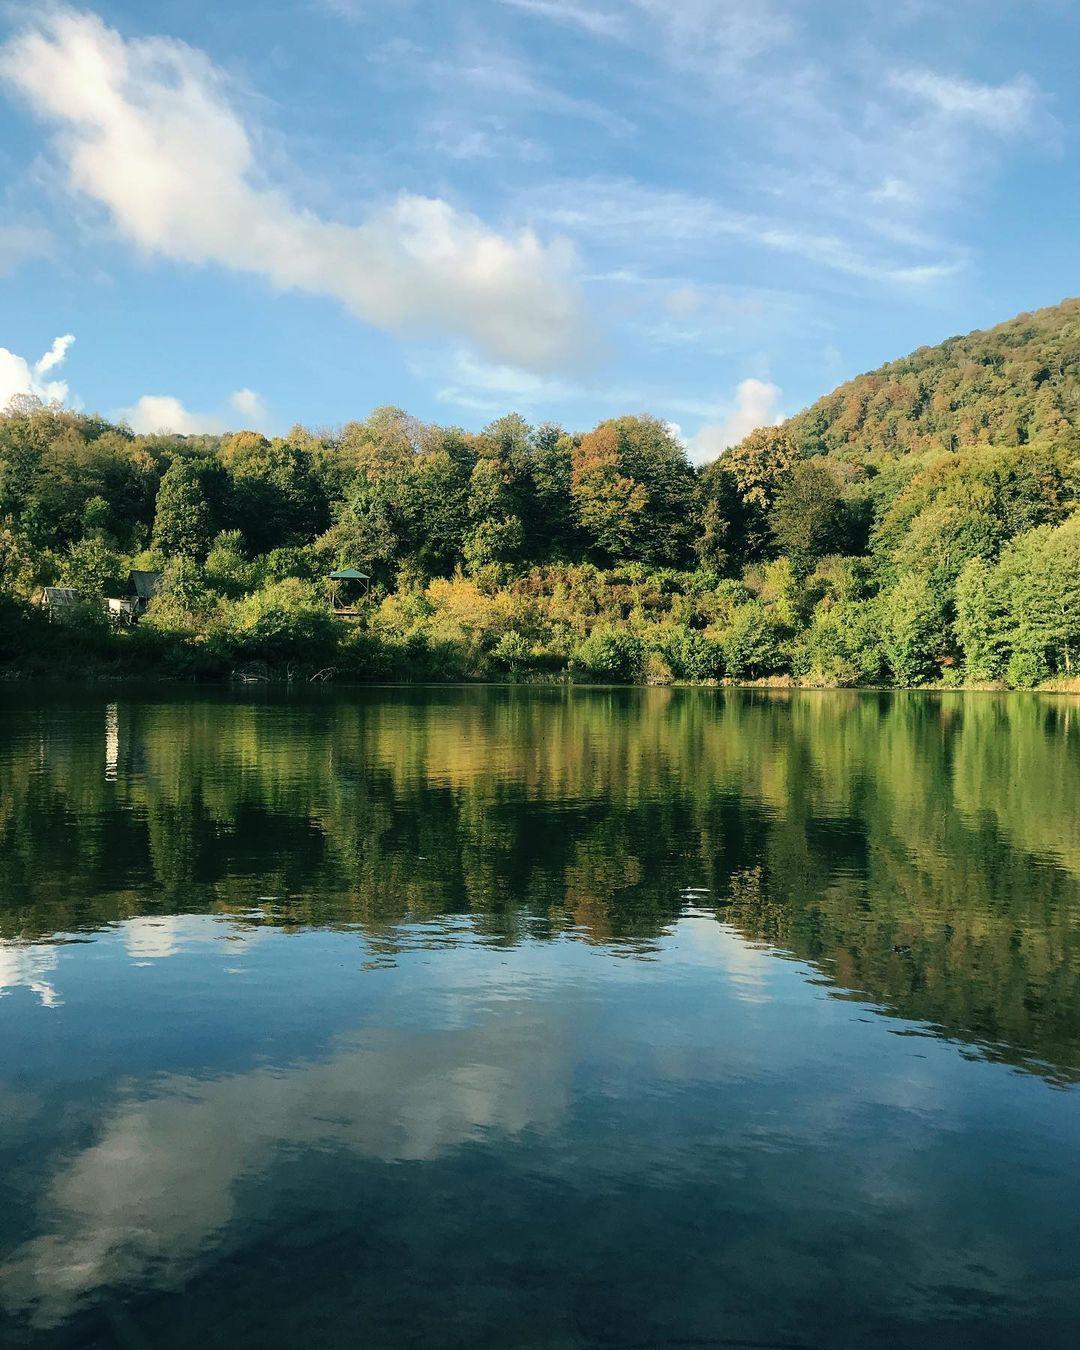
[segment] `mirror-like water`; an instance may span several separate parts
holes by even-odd
[[[752,1342],[806,1347],[1075,1345],[1080,1299],[1080,704],[1031,696],[467,688],[363,691],[306,697],[4,691],[0,727],[0,1341],[40,1347],[704,1347]]]

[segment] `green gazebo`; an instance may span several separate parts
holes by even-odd
[[[347,617],[358,614],[360,602],[366,598],[369,592],[371,579],[368,575],[353,568],[343,568],[329,573],[331,610],[334,614]]]

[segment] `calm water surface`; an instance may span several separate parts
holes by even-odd
[[[716,691],[409,689],[300,697],[3,691],[0,719],[0,1342],[18,1347],[707,1347],[749,1343],[806,1347],[1076,1346],[1080,1316],[1080,703],[1029,696],[720,693]]]

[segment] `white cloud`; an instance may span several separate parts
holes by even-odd
[[[685,318],[696,313],[702,307],[702,296],[699,288],[689,284],[678,287],[670,292],[664,299],[664,307],[669,314],[677,318]]]
[[[60,1005],[62,1000],[48,976],[58,968],[57,948],[51,946],[37,945],[11,940],[0,939],[0,997],[5,997],[10,989],[18,987],[27,987],[37,996],[42,1006],[52,1008]]]
[[[66,334],[55,339],[48,352],[43,355],[37,363],[36,370],[39,376],[52,369],[63,362],[69,349],[75,340],[74,335]]]
[[[8,275],[24,262],[36,257],[47,257],[51,250],[51,237],[47,230],[26,226],[0,226],[0,277]]]
[[[374,209],[360,226],[327,220],[293,204],[285,192],[263,180],[248,131],[227,97],[224,79],[203,53],[167,37],[126,41],[95,16],[60,9],[43,14],[0,50],[0,74],[43,117],[59,125],[56,143],[71,188],[105,205],[119,231],[146,252],[193,264],[213,263],[262,276],[277,287],[333,297],[374,325],[399,333],[441,332],[469,340],[495,359],[539,369],[553,367],[573,353],[583,328],[575,251],[566,239],[543,244],[529,228],[503,235],[442,199],[405,193]]]
[[[726,238],[767,250],[795,256],[831,271],[875,282],[905,286],[920,286],[955,274],[963,264],[951,258],[917,261],[881,255],[838,235],[755,214],[730,210],[710,199],[682,192],[654,188],[628,179],[591,178],[545,185],[529,194],[526,199],[535,217],[561,228],[572,229],[582,237],[631,247],[638,252],[650,244],[663,250],[664,258]]]
[[[597,37],[618,37],[624,33],[624,20],[621,15],[605,10],[600,10],[568,0],[501,0],[502,4],[560,24],[581,29]]]
[[[892,72],[889,81],[892,87],[912,95],[948,117],[968,121],[994,131],[1012,133],[1027,129],[1032,123],[1038,103],[1038,89],[1028,77],[1020,76],[1005,84],[994,86],[942,75],[923,69]]]
[[[689,451],[691,460],[701,463],[714,459],[726,449],[736,444],[752,431],[766,425],[774,425],[783,420],[780,410],[781,390],[774,384],[753,378],[746,378],[738,384],[731,407],[721,421],[704,425],[690,443]]]
[[[879,186],[868,193],[869,199],[877,203],[887,203],[910,204],[916,200],[916,195],[910,185],[897,177],[887,177]]]
[[[70,346],[75,340],[73,335],[67,334],[56,338],[48,351],[34,364],[5,348],[0,347],[0,412],[15,398],[21,396],[37,397],[46,403],[63,403],[68,399],[68,384],[61,380],[47,380],[43,377],[62,363]]]
[[[265,403],[259,394],[248,388],[243,388],[234,392],[230,397],[230,404],[233,409],[248,420],[252,427],[264,425],[268,418],[268,414]]]
[[[614,136],[627,136],[635,130],[634,125],[628,118],[593,100],[572,95],[560,88],[556,76],[536,73],[530,66],[512,54],[489,47],[474,47],[460,51],[453,61],[437,60],[413,64],[428,82],[441,81],[456,89],[467,85],[489,97],[497,99],[501,109],[510,101],[524,105],[532,112],[543,110],[559,116],[590,122],[602,127]],[[400,70],[395,67],[395,76],[400,77]]]
[[[317,7],[326,13],[336,18],[352,23],[361,21],[365,16],[365,7],[361,0],[317,0]]]
[[[568,1110],[572,1047],[568,1017],[547,1012],[543,1017],[492,1017],[478,1024],[429,1034],[394,1027],[341,1039],[325,1057],[212,1078],[160,1075],[146,1094],[122,1101],[104,1113],[94,1139],[60,1161],[42,1197],[41,1233],[5,1255],[0,1281],[4,1305],[26,1312],[37,1329],[56,1326],[89,1294],[103,1286],[148,1282],[152,1288],[185,1283],[210,1239],[220,1246],[237,1240],[232,1222],[243,1181],[267,1170],[277,1154],[317,1151],[390,1162],[435,1160],[479,1138],[534,1136],[556,1130]]]
[[[503,412],[509,403],[518,408],[528,408],[563,401],[580,393],[577,388],[560,380],[543,377],[518,368],[479,361],[466,350],[455,353],[450,383],[439,389],[436,396],[442,402],[480,412]]]
[[[121,416],[136,434],[174,433],[183,435],[216,434],[226,430],[226,420],[217,414],[188,411],[177,397],[162,395],[143,395],[133,406],[120,410]]]
[[[232,415],[221,412],[204,412],[189,410],[177,397],[169,395],[143,395],[131,406],[119,410],[119,415],[136,434],[170,433],[184,435],[212,435],[224,432],[234,426]],[[268,411],[262,398],[256,391],[242,387],[231,394],[228,401],[231,412],[241,416],[247,429],[264,429],[269,419]]]
[[[768,0],[748,4],[743,0],[676,0],[630,0],[630,4],[658,29],[670,57],[680,65],[700,69],[712,74],[731,73],[788,40],[795,31],[791,19]]]
[[[485,118],[480,125],[475,118],[466,119],[442,115],[426,124],[422,131],[423,141],[451,158],[461,160],[476,160],[504,158],[526,161],[539,161],[548,157],[549,152],[545,146],[533,139],[512,134],[508,131],[505,119],[493,116]]]

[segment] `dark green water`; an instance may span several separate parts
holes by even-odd
[[[304,698],[3,692],[0,719],[0,1342],[46,1347],[634,1347],[1075,1346],[1080,1307],[1080,703],[1029,696],[445,689],[372,691]]]

